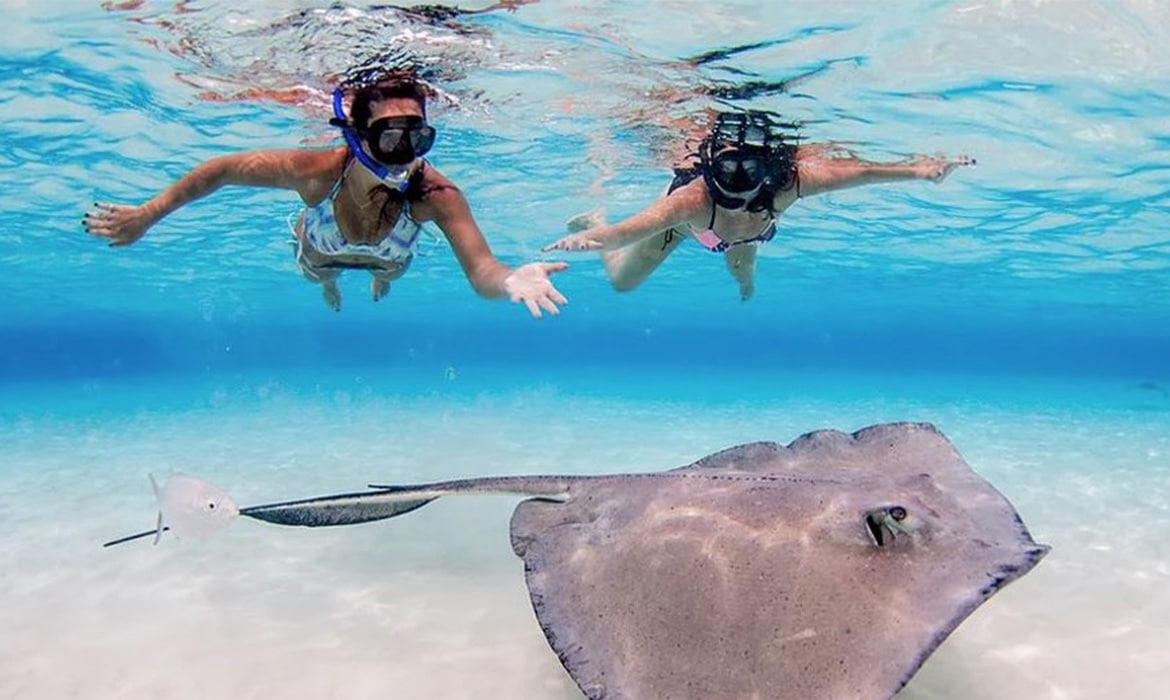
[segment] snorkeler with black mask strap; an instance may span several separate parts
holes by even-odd
[[[545,312],[556,314],[565,300],[549,277],[567,268],[564,263],[536,262],[511,269],[494,257],[461,191],[424,158],[437,137],[426,116],[427,86],[412,76],[399,74],[334,93],[332,125],[340,129],[345,144],[334,148],[257,151],[217,157],[203,163],[140,207],[100,203],[83,219],[87,233],[110,240],[110,246],[125,246],[134,243],[166,215],[227,185],[285,188],[298,192],[305,206],[290,219],[298,266],[305,277],[321,285],[326,305],[338,311],[342,300],[337,277],[346,269],[363,269],[371,274],[371,293],[376,302],[387,294],[391,282],[404,274],[413,259],[422,224],[433,221],[449,242],[468,280],[479,296],[522,302],[535,318]]]
[[[688,163],[674,169],[675,177],[666,193],[647,208],[618,223],[607,226],[596,213],[577,216],[568,223],[570,234],[543,248],[547,251],[601,251],[606,271],[616,291],[630,291],[642,283],[685,240],[691,237],[708,250],[724,255],[729,271],[738,284],[741,299],[746,300],[754,294],[757,247],[776,236],[776,219],[800,198],[856,186],[919,179],[940,182],[956,167],[975,164],[966,155],[955,159],[921,156],[901,162],[883,163],[867,161],[830,144],[800,144],[796,126],[760,110],[716,114],[708,131]]]

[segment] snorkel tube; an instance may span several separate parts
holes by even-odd
[[[334,117],[330,119],[330,124],[339,128],[350,150],[358,161],[385,184],[396,189],[401,193],[405,193],[409,185],[409,168],[405,168],[398,172],[375,160],[367,153],[356,130],[347,117],[343,108],[343,90],[339,87],[333,91],[333,107]]]

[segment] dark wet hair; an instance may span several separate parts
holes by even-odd
[[[410,99],[418,104],[425,119],[427,99],[431,96],[432,92],[428,86],[409,73],[384,77],[376,82],[354,86],[352,90],[352,100],[350,108],[350,121],[359,132],[366,127],[372,112],[371,104],[390,99]]]

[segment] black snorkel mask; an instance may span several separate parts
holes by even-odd
[[[712,132],[700,147],[700,159],[704,178],[710,194],[717,205],[727,209],[757,211],[771,208],[775,194],[786,178],[777,178],[776,168],[784,142],[782,136],[773,133],[773,122],[761,113],[725,113],[718,115]]]
[[[733,149],[727,149],[715,154],[711,158],[709,166],[711,177],[718,191],[726,197],[737,200],[740,204],[736,208],[745,206],[748,200],[753,199],[765,185],[770,183],[770,178],[767,172],[767,153],[746,147],[737,147]]]
[[[427,124],[426,119],[420,116],[411,115],[396,117],[384,117],[376,120],[367,128],[357,130],[373,157],[379,162],[394,166],[406,165],[428,152],[434,143],[436,133],[434,128]]]
[[[433,145],[436,134],[435,129],[426,123],[425,118],[414,115],[395,117],[385,117],[376,120],[366,128],[356,128],[347,117],[343,108],[343,94],[340,87],[333,92],[333,107],[334,115],[329,124],[340,128],[347,144],[357,160],[386,185],[400,192],[405,192],[409,184],[411,173],[410,165],[418,158],[428,152]]]

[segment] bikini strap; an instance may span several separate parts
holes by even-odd
[[[335,199],[341,188],[345,179],[355,160],[352,154],[348,154],[341,174],[335,182],[328,195],[327,200],[331,202]]]
[[[773,239],[777,231],[777,226],[775,214],[772,212],[767,228],[760,235],[756,237],[756,242],[767,242]]]

